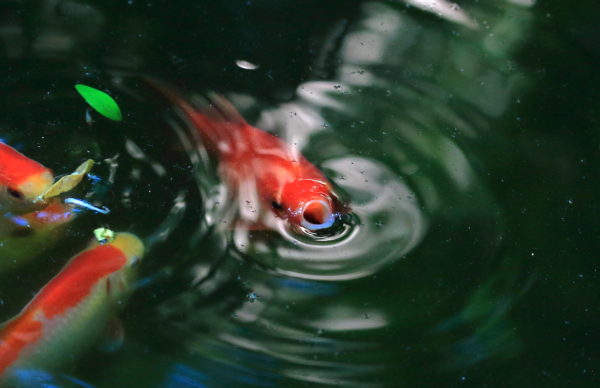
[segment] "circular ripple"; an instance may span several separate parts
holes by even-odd
[[[285,221],[279,220],[277,224],[277,230],[282,237],[271,241],[258,238],[257,234],[242,228],[236,229],[234,235],[235,246],[246,253],[250,258],[280,273],[300,278],[327,280],[340,280],[357,278],[371,274],[384,265],[401,257],[419,242],[426,229],[426,222],[415,195],[405,182],[383,165],[373,160],[354,156],[349,156],[328,161],[324,165],[334,176],[333,180],[350,198],[351,211],[356,221],[346,225],[338,234],[322,239],[299,236],[297,232],[290,229]]]

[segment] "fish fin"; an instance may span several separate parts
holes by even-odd
[[[142,76],[143,80],[155,90],[169,101],[174,104],[181,108],[186,114],[191,115],[195,114],[196,110],[174,87],[166,82],[154,77],[146,76]]]
[[[222,121],[237,124],[245,124],[246,122],[235,107],[223,96],[214,92],[208,92],[206,97],[197,94],[188,102],[181,93],[177,91],[175,87],[164,81],[154,77],[144,76],[144,81],[169,100],[177,105],[188,114],[200,113],[215,121]]]
[[[202,110],[205,115],[214,119],[234,124],[238,124],[242,125],[247,123],[246,122],[237,109],[223,96],[214,92],[207,93],[208,101],[208,106]]]
[[[109,353],[115,352],[121,348],[124,342],[125,334],[125,330],[121,320],[117,317],[112,317],[109,321],[105,329],[104,337],[99,345],[99,349],[104,352]]]
[[[224,140],[231,145],[235,140],[235,135],[233,132],[247,124],[235,107],[226,99],[221,95],[210,91],[205,97],[197,93],[188,99],[173,86],[166,82],[153,77],[144,76],[144,81],[160,94],[177,107],[192,121],[196,128],[215,145]]]

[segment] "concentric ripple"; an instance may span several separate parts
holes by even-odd
[[[281,239],[273,239],[273,235],[269,235],[272,241],[260,242],[260,235],[238,227],[234,233],[234,242],[239,251],[248,251],[247,247],[252,246],[249,257],[280,273],[300,278],[327,280],[343,280],[365,276],[374,272],[383,265],[401,257],[418,243],[425,230],[425,221],[418,204],[415,193],[400,179],[383,165],[375,161],[359,157],[348,156],[344,158],[330,160],[323,164],[341,190],[351,199],[350,206],[353,219],[347,221],[336,235],[323,237],[308,235],[302,235],[290,229],[285,221],[280,220],[277,224]]]

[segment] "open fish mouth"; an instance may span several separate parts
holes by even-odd
[[[302,215],[301,226],[312,231],[317,230],[330,228],[335,223],[335,217],[330,204],[326,201],[321,199],[308,201],[302,209]]]

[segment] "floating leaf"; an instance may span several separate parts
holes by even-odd
[[[109,243],[113,241],[115,237],[115,232],[107,228],[101,227],[96,229],[93,232],[95,237],[98,242],[98,243],[103,244]]]
[[[114,121],[122,121],[122,115],[119,107],[115,100],[111,96],[104,92],[82,84],[78,84],[74,86],[76,89],[87,103],[100,114]]]
[[[45,201],[50,198],[55,197],[63,193],[71,190],[78,185],[86,174],[90,171],[94,164],[94,160],[88,159],[77,168],[75,172],[61,178],[57,181],[44,193],[38,198]]]

